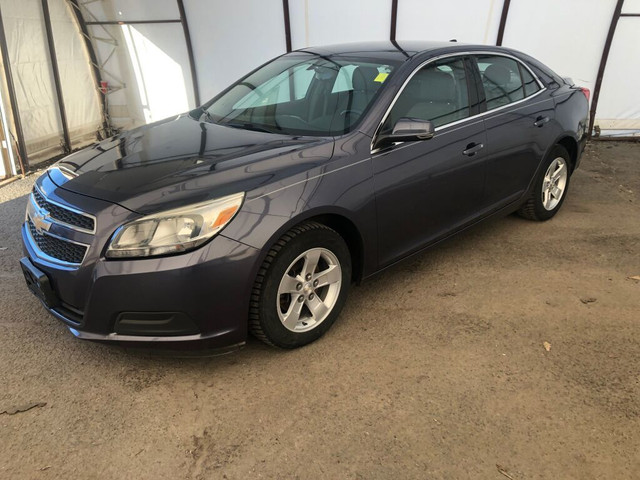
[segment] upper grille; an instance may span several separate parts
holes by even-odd
[[[83,260],[87,250],[86,246],[81,245],[60,239],[44,233],[38,233],[32,221],[29,218],[27,222],[30,234],[38,247],[42,252],[51,257],[69,263],[80,264]]]
[[[80,214],[58,205],[50,202],[45,199],[38,189],[34,187],[32,192],[34,199],[39,207],[49,212],[49,216],[53,219],[66,224],[90,231],[93,231],[95,227],[95,223],[93,218]]]

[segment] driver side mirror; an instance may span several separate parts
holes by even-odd
[[[433,138],[435,131],[434,125],[431,121],[413,118],[403,117],[397,121],[392,130],[391,134],[383,135],[379,136],[374,148],[383,148],[397,142],[411,142],[427,140]]]

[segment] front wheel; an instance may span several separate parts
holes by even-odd
[[[351,259],[349,249],[340,235],[329,227],[315,222],[307,222],[288,231],[270,250],[257,276],[252,293],[249,324],[251,333],[265,343],[283,348],[296,348],[307,344],[319,338],[329,329],[338,316],[345,302],[351,279]]]
[[[566,149],[559,145],[555,145],[547,157],[535,182],[533,190],[525,202],[518,211],[518,214],[524,218],[532,220],[541,221],[547,220],[551,218],[558,212],[564,201],[569,186],[570,178],[570,156]]]

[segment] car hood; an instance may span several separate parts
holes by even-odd
[[[135,212],[146,214],[191,203],[197,203],[242,191],[247,192],[308,170],[329,160],[333,153],[333,137],[298,137],[252,131],[200,122],[187,115],[181,115],[126,132],[69,155],[49,169],[48,174],[55,184],[66,190],[115,203]]]

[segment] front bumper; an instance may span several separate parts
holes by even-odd
[[[75,269],[64,268],[39,257],[30,240],[27,228],[23,224],[22,235],[26,262],[44,274],[54,294],[54,301],[37,295],[51,314],[66,324],[76,337],[90,340],[124,342],[130,345],[160,342],[164,345],[198,342],[209,348],[222,348],[244,344],[246,338],[250,295],[259,257],[259,250],[219,235],[206,245],[189,253],[167,257],[129,260],[107,260],[100,257],[91,263]]]

